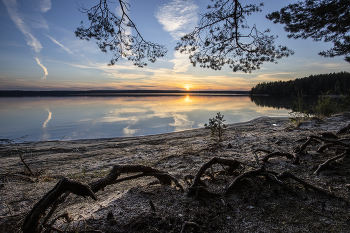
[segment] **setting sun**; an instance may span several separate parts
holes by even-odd
[[[186,85],[185,88],[188,92],[189,91],[191,87],[191,85]]]

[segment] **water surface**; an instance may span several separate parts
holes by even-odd
[[[222,113],[227,124],[247,121],[262,116],[288,116],[289,109],[282,108],[264,107],[256,105],[248,96],[162,96],[155,97],[148,96],[138,97],[65,97],[61,98],[49,97],[17,98],[0,98],[0,139],[8,139],[12,142],[51,140],[61,140],[124,137],[164,133],[203,127],[204,123],[208,123],[208,119],[214,117],[218,111]]]

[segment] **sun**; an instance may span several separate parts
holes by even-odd
[[[191,87],[191,85],[186,85],[184,88],[187,90],[185,91],[189,91]]]

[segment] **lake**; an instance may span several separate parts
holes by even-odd
[[[201,127],[219,112],[224,115],[227,124],[242,122],[262,116],[289,116],[290,110],[284,107],[272,107],[260,100],[253,100],[248,96],[151,96],[127,97],[123,96],[113,97],[60,97],[0,98],[0,105],[1,109],[0,116],[0,138],[2,142],[18,142],[52,140],[65,140],[122,137],[126,137],[164,133],[197,128]]]

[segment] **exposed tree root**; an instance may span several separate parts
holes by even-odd
[[[65,200],[69,193],[73,193],[82,196],[89,196],[95,200],[98,200],[94,194],[105,187],[109,185],[145,176],[153,176],[157,178],[161,184],[171,185],[172,180],[179,189],[184,192],[183,188],[176,178],[165,172],[149,167],[141,165],[115,165],[108,175],[94,182],[92,182],[87,185],[65,178],[59,181],[54,188],[45,195],[32,209],[25,219],[22,227],[23,233],[37,233],[41,232],[59,204],[60,204]],[[123,173],[138,173],[141,172],[143,173],[136,175],[119,179],[117,178]],[[53,225],[56,220],[50,222],[47,226],[49,229],[53,229]],[[48,214],[45,217],[45,212],[51,205],[52,207]]]
[[[350,130],[350,124],[348,124],[348,125],[340,129],[336,132],[337,135],[345,133]]]
[[[88,183],[94,193],[105,188],[106,186],[128,180],[134,179],[145,176],[154,176],[159,180],[161,184],[166,185],[171,185],[172,180],[178,188],[182,191],[184,191],[182,186],[176,178],[165,172],[147,166],[139,165],[115,165],[112,169],[108,175],[94,182]],[[118,180],[117,178],[123,173],[138,173],[141,172],[143,173],[129,177],[123,178]]]
[[[57,183],[55,187],[51,190],[36,204],[34,206],[25,219],[22,226],[23,233],[34,233],[41,232],[44,226],[39,222],[45,214],[46,210],[64,193],[69,192],[82,196],[89,196],[95,200],[97,199],[93,192],[88,185],[85,185],[79,182],[74,181],[64,178]]]
[[[268,153],[268,154],[264,156],[261,160],[262,162],[267,163],[268,161],[271,157],[280,156],[285,156],[287,158],[292,160],[292,164],[299,164],[299,157],[298,153],[292,153],[294,154],[279,152],[271,152],[267,150],[262,149],[258,149],[254,151],[254,153],[259,152],[263,152]]]
[[[343,200],[343,198],[337,196],[329,192],[324,190],[321,188],[315,186],[303,180],[288,172],[284,172],[282,173],[277,175],[276,178],[281,180],[288,179],[286,178],[292,179],[295,181],[296,181],[301,184],[306,188],[312,189],[313,190],[317,192],[327,196],[336,198],[346,202],[348,201]]]
[[[256,176],[263,175],[265,176],[267,174],[263,166],[262,165],[259,169],[246,172],[235,178],[232,182],[228,187],[225,192],[225,196],[233,192],[232,191],[237,187],[237,184],[245,178],[247,177],[251,177]]]
[[[329,159],[320,165],[319,165],[317,169],[314,173],[316,175],[318,175],[320,171],[324,170],[325,168],[329,166],[330,163],[334,161],[347,155],[349,155],[350,151],[350,149],[346,149],[343,153],[330,159]]]
[[[328,132],[323,132],[325,133],[321,133],[322,137],[325,138],[329,138],[338,139],[338,135],[337,137],[335,134]]]
[[[343,141],[336,140],[338,141],[333,141],[324,145],[320,147],[317,151],[318,152],[322,153],[325,149],[336,146],[340,146],[344,148],[350,149],[350,145],[342,142]]]
[[[197,223],[193,222],[184,222],[184,224],[182,226],[181,233],[185,233],[187,228],[192,228],[196,231],[194,232],[201,232],[201,228],[200,227]]]
[[[306,148],[312,141],[316,141],[317,143],[317,139],[321,138],[320,137],[314,136],[309,136],[308,138],[307,136],[307,141],[298,147],[294,150],[295,152],[300,154],[303,153]]]
[[[20,157],[20,158],[22,162],[25,166],[31,175],[31,176],[35,177],[34,173],[32,172],[30,168],[27,164],[27,162],[26,164],[22,156],[22,153],[19,153]]]
[[[196,195],[197,191],[197,187],[203,185],[203,183],[200,179],[200,178],[205,172],[205,171],[213,165],[215,164],[219,164],[226,165],[230,167],[234,170],[238,168],[238,167],[241,163],[236,160],[225,159],[216,157],[213,158],[202,166],[199,170],[194,178],[191,186],[189,189],[188,196],[192,196]]]
[[[326,143],[326,144],[320,147],[317,151],[318,152],[322,152],[327,148],[334,146],[341,146],[345,148],[350,148],[350,144],[345,143],[342,141],[346,140],[346,141],[350,140],[350,139],[345,139],[331,140],[326,138],[313,135],[309,135],[311,136],[308,136],[307,141],[295,150],[298,153],[302,153],[310,143],[312,141],[320,141]]]
[[[37,182],[37,178],[33,178],[29,176],[21,174],[17,174],[16,173],[12,174],[8,174],[8,176],[13,176],[23,180],[30,181],[28,182],[33,183]]]
[[[335,134],[329,133],[325,132],[327,133],[322,133],[322,137],[311,135],[308,137],[306,142],[300,146],[297,150],[301,154],[305,148],[309,145],[311,141],[320,141],[326,144],[320,146],[317,150],[317,152],[321,153],[325,151],[325,150],[329,148],[334,147],[340,148],[346,150],[341,154],[339,155],[329,159],[320,165],[318,167],[314,174],[317,175],[323,170],[327,167],[328,167],[330,163],[349,154],[350,150],[350,144],[343,142],[346,141],[350,141],[350,139],[348,138],[343,138],[339,139]],[[350,124],[345,127],[340,129],[336,134],[339,135],[339,134],[347,132],[350,128]],[[331,138],[333,139],[328,139]]]
[[[63,218],[64,219],[68,222],[68,223],[74,220],[69,214],[70,213],[66,212],[56,217],[51,221],[49,225],[45,226],[46,230],[47,228],[50,233],[51,229],[56,231],[60,229],[55,228],[55,229],[53,229],[54,227],[53,226],[56,221]],[[44,223],[43,225],[45,225]]]
[[[296,195],[301,196],[293,190],[288,187],[289,186],[282,181],[288,179],[292,179],[297,182],[301,184],[306,188],[311,189],[315,191],[324,195],[336,198],[345,201],[341,198],[336,196],[329,192],[311,184],[303,180],[288,172],[283,172],[279,174],[273,171],[267,171],[263,165],[259,168],[254,170],[248,171],[236,177],[226,189],[223,195],[228,195],[232,193],[238,186],[241,181],[246,178],[253,178],[259,176],[264,176],[269,180],[279,185],[288,191]],[[227,165],[231,164],[232,167],[239,167],[240,162],[233,160],[225,160],[218,158],[214,158],[202,166],[198,172],[194,181],[188,192],[189,196],[193,196],[208,197],[218,196],[220,195],[211,193],[202,187],[198,187],[199,185],[200,176],[204,173],[204,171],[212,165],[218,163]]]

